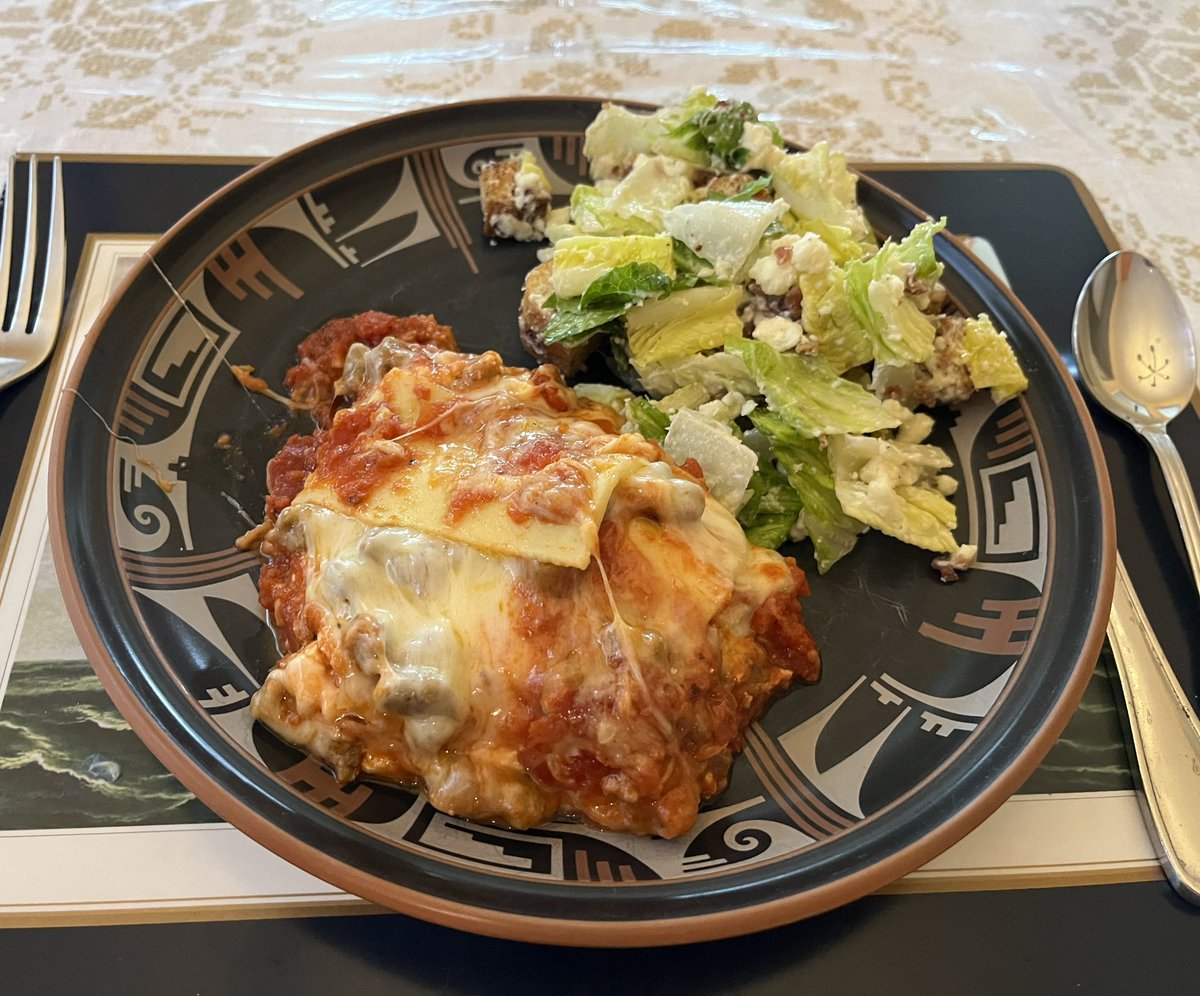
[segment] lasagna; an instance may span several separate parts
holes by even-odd
[[[439,811],[524,829],[556,817],[582,819],[604,828],[673,838],[693,826],[700,804],[723,788],[746,727],[791,682],[816,680],[820,661],[797,602],[808,586],[795,561],[749,543],[734,517],[710,496],[698,464],[676,465],[657,444],[629,431],[612,408],[576,396],[554,367],[508,368],[497,353],[458,353],[451,331],[427,316],[400,318],[370,313],[330,323],[306,340],[287,380],[295,398],[317,416],[314,434],[292,437],[269,465],[259,593],[286,652],[252,700],[254,717],[326,765],[344,782],[363,777],[421,789]]]

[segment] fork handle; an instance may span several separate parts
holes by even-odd
[[[1139,776],[1139,798],[1145,820],[1166,875],[1181,897],[1200,905],[1200,725],[1153,632],[1119,555],[1108,636],[1119,674]]]
[[[1144,429],[1143,434],[1154,450],[1162,468],[1182,532],[1196,588],[1200,592],[1200,516],[1195,495],[1177,449],[1165,428]]]

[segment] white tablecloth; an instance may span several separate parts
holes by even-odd
[[[446,101],[519,94],[607,95],[656,101],[677,96],[696,82],[751,102],[778,119],[787,136],[806,144],[824,138],[856,160],[1017,161],[1055,164],[1073,171],[1090,187],[1123,243],[1153,256],[1175,280],[1200,328],[1200,9],[1179,0],[1120,0],[1067,5],[1036,0],[895,0],[852,3],[845,0],[577,0],[224,0],[17,0],[0,5],[0,155],[18,151],[271,155],[324,133],[381,115]]]

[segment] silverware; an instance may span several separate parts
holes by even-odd
[[[1150,443],[1161,465],[1179,521],[1197,589],[1200,589],[1200,510],[1178,452],[1166,427],[1189,403],[1197,382],[1196,342],[1184,306],[1165,276],[1145,257],[1123,249],[1104,258],[1086,281],[1076,306],[1073,325],[1073,345],[1082,380],[1099,403],[1132,426]]]
[[[1108,629],[1109,640],[1120,677],[1140,780],[1139,800],[1166,875],[1181,896],[1200,905],[1200,724],[1153,632],[1119,555],[1117,575]]]
[[[1126,421],[1148,440],[1159,458],[1179,517],[1194,574],[1200,587],[1200,520],[1185,470],[1165,427],[1189,401],[1196,384],[1196,347],[1183,305],[1160,272],[1143,256],[1122,250],[1104,258],[1092,273],[1077,300],[1073,326],[1073,344],[1081,378],[1093,396],[1109,411]],[[1166,875],[1181,896],[1200,905],[1200,724],[1157,640],[1120,557],[1107,633],[1120,679],[1130,737],[1139,778],[1139,799],[1146,824]]]
[[[0,224],[0,388],[30,373],[40,365],[51,352],[60,327],[64,301],[66,270],[66,243],[61,159],[54,157],[48,239],[39,296],[35,302],[35,266],[38,250],[38,227],[37,156],[30,157],[24,248],[12,314],[8,324],[2,325],[8,302],[9,279],[13,250],[15,209],[12,203],[16,160],[10,159],[7,165],[3,218]]]

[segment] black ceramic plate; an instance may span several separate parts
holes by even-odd
[[[960,539],[979,545],[979,565],[954,586],[936,581],[927,554],[873,534],[824,578],[814,573],[805,614],[824,651],[824,679],[779,701],[749,731],[728,790],[707,806],[693,832],[675,841],[636,838],[563,823],[516,833],[443,816],[411,792],[365,785],[339,787],[323,769],[251,725],[247,700],[278,656],[256,600],[256,562],[233,542],[261,514],[265,465],[287,431],[307,429],[276,403],[240,388],[226,365],[247,364],[278,386],[301,338],[329,318],[372,308],[401,314],[430,312],[456,329],[464,350],[496,349],[512,364],[526,363],[514,322],[523,275],[534,262],[534,246],[487,243],[481,236],[476,174],[482,161],[521,147],[539,156],[560,195],[585,176],[580,137],[598,104],[582,100],[514,100],[446,107],[376,122],[320,140],[252,171],[200,206],[159,242],[103,314],[74,371],[72,387],[57,427],[54,549],[75,623],[99,675],[135,729],[185,784],[235,825],[290,860],[347,890],[417,916],[500,936],[578,944],[654,944],[735,934],[799,918],[856,898],[914,869],[964,835],[1015,790],[1065,726],[1098,654],[1112,583],[1112,503],[1091,425],[1054,352],[1027,312],[952,238],[938,237],[947,286],[969,312],[987,311],[1007,330],[1031,380],[1028,395],[995,409],[984,396],[941,419],[936,438],[957,460]],[[859,188],[868,215],[883,236],[904,233],[922,216],[890,192],[864,181]]]

